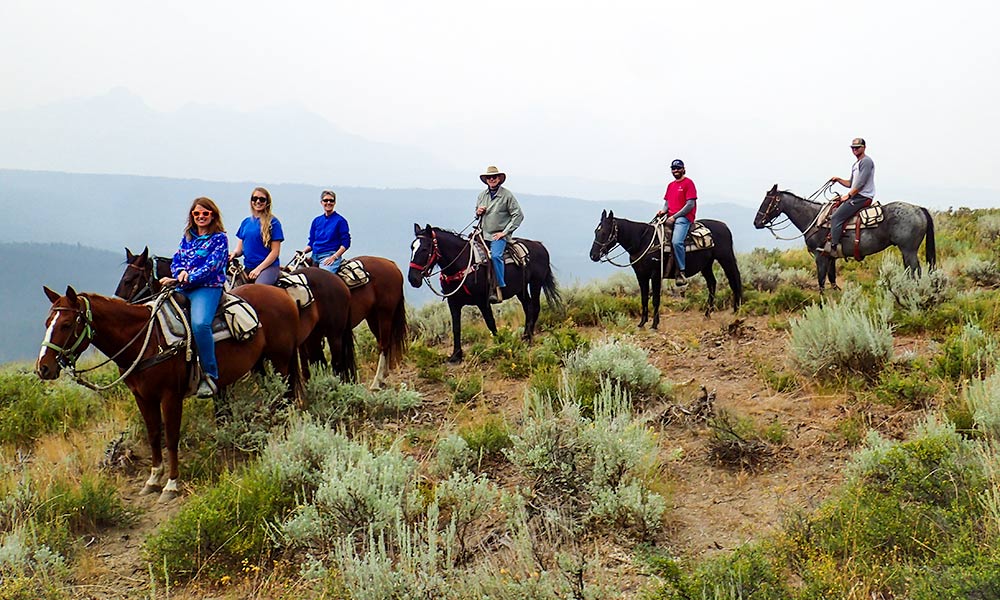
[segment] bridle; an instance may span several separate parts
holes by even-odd
[[[597,240],[595,234],[595,244],[599,246],[600,257],[605,258],[612,247],[618,243],[617,239],[618,233],[618,223],[616,219],[612,218],[612,231],[604,242],[600,242]],[[596,233],[600,231],[601,227],[599,225]]]
[[[436,295],[442,298],[448,298],[464,288],[464,284],[470,273],[474,271],[473,262],[472,240],[467,241],[469,248],[469,261],[465,268],[456,274],[450,276],[445,274],[444,270],[454,264],[461,256],[461,250],[448,265],[439,268],[439,277],[443,290],[439,292],[430,284],[431,270],[438,260],[443,258],[439,246],[436,231],[430,229],[432,245],[426,264],[422,265],[411,261],[410,268],[418,270],[420,275],[427,281],[428,288]],[[458,280],[456,287],[450,292],[444,293],[444,284],[450,283]],[[416,240],[427,240],[427,235],[416,234]]]
[[[757,212],[755,220],[759,220],[763,225],[769,229],[774,227],[773,222],[780,213],[781,191],[775,191],[766,193],[765,198],[768,202],[765,208]],[[771,215],[769,219],[767,215]]]
[[[436,233],[432,228],[430,237],[432,241],[432,248],[427,260],[426,264],[422,265],[411,261],[409,265],[410,268],[417,269],[422,277],[426,279],[430,277],[430,272],[437,260],[442,258],[438,244]],[[419,234],[415,238],[423,240],[428,236]]]
[[[630,267],[643,260],[650,252],[656,244],[658,236],[656,226],[651,223],[654,227],[654,231],[649,244],[643,252],[636,258],[625,264],[616,263],[612,258],[608,256],[610,250],[616,244],[618,244],[618,222],[617,218],[612,218],[612,231],[607,240],[603,243],[597,241],[595,231],[595,244],[600,244],[600,254],[601,260],[617,267]],[[663,253],[661,244],[661,255]],[[623,253],[625,252],[623,247]]]
[[[56,362],[63,368],[70,370],[75,370],[75,366],[82,352],[78,352],[81,346],[86,347],[94,338],[93,318],[89,299],[82,295],[83,308],[61,307],[52,307],[52,311],[57,313],[61,312],[76,313],[76,318],[73,329],[74,333],[82,327],[82,331],[77,336],[73,344],[67,348],[53,343],[47,340],[41,345],[56,351]]]

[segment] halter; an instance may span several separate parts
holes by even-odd
[[[443,258],[439,248],[436,232],[431,228],[432,249],[427,262],[424,266],[414,262],[410,262],[410,267],[418,270],[420,274],[426,281],[429,289],[436,295],[444,299],[456,294],[459,290],[463,289],[465,281],[473,270],[473,252],[471,246],[471,238],[467,243],[469,250],[469,261],[465,268],[453,275],[446,275],[443,270],[454,264],[461,257],[461,251],[448,265],[440,268],[439,277],[443,290],[439,292],[430,284],[431,270],[438,259]],[[443,292],[444,285],[455,281],[459,282],[453,291],[447,293]],[[417,234],[417,239],[426,239],[426,236]]]
[[[643,252],[635,259],[625,264],[616,263],[612,258],[607,255],[611,248],[618,243],[617,237],[618,233],[618,223],[617,218],[612,218],[613,226],[612,232],[607,241],[601,244],[601,260],[617,267],[631,267],[645,258],[654,246],[659,236],[655,227],[649,244]],[[661,255],[662,253],[662,242],[661,244]]]
[[[73,370],[80,355],[77,351],[81,346],[92,341],[94,334],[92,313],[89,298],[81,296],[85,308],[55,307],[51,309],[55,312],[76,313],[76,320],[74,324],[74,332],[83,324],[83,330],[78,334],[74,343],[68,349],[48,341],[43,342],[43,346],[52,349],[57,353],[56,360],[61,367]]]
[[[789,227],[792,219],[786,214],[786,220],[779,223],[773,223],[780,214],[781,191],[775,190],[773,194],[769,191],[765,197],[768,202],[766,209],[757,211],[756,219],[761,219],[763,223],[776,239],[787,241],[802,238],[818,223],[819,212],[808,226],[804,228],[800,234],[789,238],[784,238],[777,235],[776,230],[780,231]],[[823,195],[824,201],[828,201],[826,193],[833,187],[834,181],[828,181],[805,200],[814,203],[819,203],[816,198]],[[772,217],[766,221],[762,220],[773,213]]]

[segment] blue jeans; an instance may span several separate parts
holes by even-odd
[[[871,203],[871,198],[858,195],[844,202],[838,206],[831,216],[831,242],[835,245],[840,243],[846,221],[866,207]]]
[[[313,258],[317,266],[323,269],[335,274],[338,270],[343,262],[343,256],[335,259],[333,263],[329,265],[323,263],[326,259],[334,254],[334,252],[330,252],[322,255],[314,255]]]
[[[671,241],[676,265],[679,273],[683,274],[686,268],[685,240],[691,226],[690,220],[686,217],[680,217],[675,219]]]
[[[203,373],[217,381],[219,376],[212,330],[212,321],[218,308],[223,289],[222,287],[199,287],[199,288],[179,290],[190,300],[190,311],[192,331]]]
[[[490,253],[498,288],[506,287],[505,279],[503,254],[507,244],[506,238],[501,238],[500,240],[490,240]]]

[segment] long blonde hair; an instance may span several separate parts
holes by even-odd
[[[272,199],[268,189],[261,187],[255,187],[251,195],[251,209],[254,210],[252,198],[257,192],[261,192],[267,199],[264,209],[260,213],[260,227],[263,245],[266,249],[270,249],[272,221],[273,216],[272,209]]]
[[[187,222],[185,228],[185,236],[188,241],[197,236],[197,227],[194,221],[192,214],[195,208],[199,206],[212,212],[212,220],[209,226],[209,233],[213,234],[225,231],[222,220],[222,217],[218,207],[210,198],[204,197],[198,197],[192,202],[187,215]]]

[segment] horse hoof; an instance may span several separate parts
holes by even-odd
[[[463,355],[461,353],[457,353],[450,356],[447,360],[447,362],[454,364],[460,363],[463,359]]]
[[[646,321],[641,321],[637,324],[637,328],[641,329],[642,328],[645,326]]]
[[[142,489],[139,494],[141,496],[149,495],[155,493],[160,493],[162,490],[162,486],[158,485],[154,485],[146,484]]]
[[[177,498],[180,495],[178,491],[170,490],[164,490],[160,495],[156,503],[165,504],[170,502]]]

